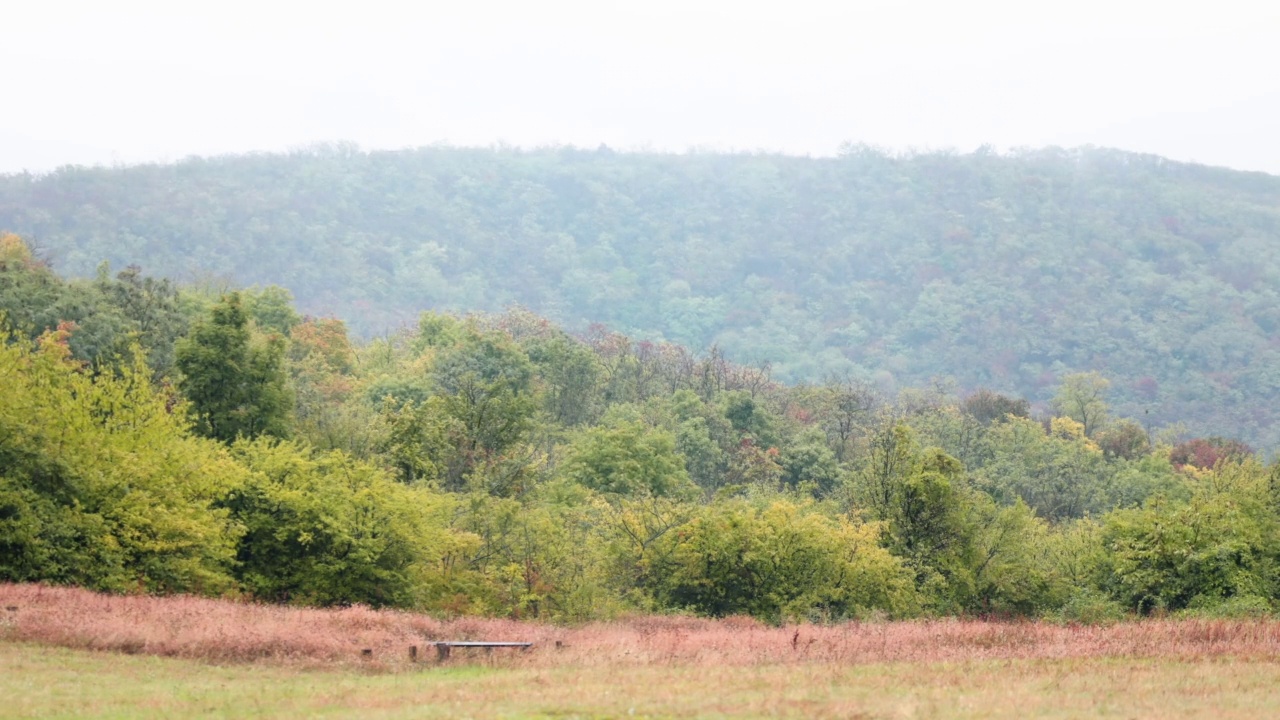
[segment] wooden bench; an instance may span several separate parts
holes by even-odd
[[[532,647],[533,642],[500,642],[478,641],[435,641],[426,644],[432,645],[436,648],[438,660],[445,660],[449,658],[453,648],[482,648],[491,653],[494,648],[518,648],[522,650],[527,650]]]

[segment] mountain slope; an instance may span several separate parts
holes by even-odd
[[[423,308],[494,309],[516,302],[575,328],[597,321],[630,333],[703,347],[716,343],[735,361],[771,361],[776,376],[788,380],[818,379],[828,373],[853,373],[893,387],[950,375],[963,387],[988,386],[1043,401],[1066,371],[1098,370],[1111,379],[1116,410],[1157,423],[1185,419],[1194,433],[1233,435],[1266,448],[1280,445],[1276,409],[1280,388],[1280,178],[1170,162],[1159,158],[1096,149],[892,156],[857,147],[836,159],[757,155],[658,155],[560,149],[533,151],[438,148],[369,154],[341,146],[288,154],[186,160],[172,165],[60,170],[46,176],[0,176],[0,227],[29,237],[63,273],[89,275],[100,257],[176,277],[226,276],[239,283],[276,283],[292,289],[302,310],[344,316],[358,332],[377,333],[407,321]]]

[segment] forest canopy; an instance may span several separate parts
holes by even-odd
[[[578,333],[597,323],[637,339],[674,342],[701,352],[714,346],[738,364],[770,363],[775,380],[810,383],[849,375],[889,392],[950,377],[965,392],[987,387],[1044,408],[1066,376],[1095,371],[1110,380],[1109,404],[1148,428],[1183,421],[1193,436],[1225,435],[1265,449],[1280,446],[1280,297],[1280,178],[1168,161],[1157,157],[1099,149],[892,154],[853,145],[833,159],[764,155],[616,153],[609,150],[432,148],[369,153],[345,144],[285,154],[193,159],[164,165],[63,169],[44,175],[0,176],[0,228],[19,233],[62,273],[92,279],[101,260],[211,287],[278,285],[290,289],[304,314],[340,317],[363,339],[413,324],[420,310],[498,312],[515,303]]]

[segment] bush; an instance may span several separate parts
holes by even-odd
[[[1124,619],[1127,613],[1120,604],[1097,590],[1090,588],[1083,588],[1072,595],[1059,611],[1059,618],[1065,621],[1093,625],[1103,625],[1118,622]]]
[[[140,355],[118,373],[93,374],[72,357],[67,343],[75,328],[64,328],[42,337],[38,344],[0,336],[0,518],[0,581],[46,581],[112,591],[220,593],[233,587],[229,571],[240,529],[211,503],[245,476],[219,443],[194,437],[179,414],[169,412],[171,398],[157,391],[149,381],[150,372]]]
[[[667,536],[658,556],[665,558],[661,571],[652,573],[655,594],[665,607],[685,607],[715,617],[745,614],[769,621],[814,618],[837,620],[861,616],[877,608],[898,617],[914,610],[917,602],[908,569],[879,544],[879,527],[828,518],[811,507],[777,499],[762,507],[739,500],[705,507],[692,522]]]
[[[264,439],[236,442],[231,451],[251,471],[244,484],[228,494],[223,503],[246,531],[238,545],[236,573],[244,588],[260,599],[318,605],[422,606],[432,597],[449,592],[451,563],[444,560],[463,551],[472,540],[447,528],[452,505],[449,497],[422,487],[409,487],[390,479],[382,470],[337,451],[319,454],[300,444]]]
[[[1187,609],[1179,614],[1180,616],[1210,619],[1260,619],[1272,616],[1275,610],[1271,602],[1265,598],[1255,595],[1242,595],[1224,599],[1199,595],[1190,602]]]

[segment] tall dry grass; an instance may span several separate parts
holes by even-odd
[[[1106,626],[1082,626],[1037,622],[992,622],[957,619],[769,627],[748,618],[713,620],[678,617],[643,617],[571,628],[495,619],[467,618],[441,620],[414,613],[356,607],[341,609],[298,608],[183,597],[111,596],[79,589],[25,584],[0,584],[0,638],[68,647],[191,658],[214,662],[264,662],[309,665],[354,664],[381,670],[408,667],[408,646],[417,645],[422,661],[435,661],[426,643],[435,640],[494,640],[534,642],[533,652],[498,651],[491,654],[455,652],[454,660],[525,666],[682,664],[731,666],[808,663],[926,662],[993,659],[1051,659],[1093,657],[1143,657],[1187,660],[1230,657],[1258,660],[1280,660],[1280,621],[1149,620]],[[364,649],[372,650],[372,660],[361,657]]]

